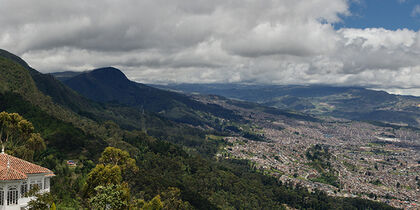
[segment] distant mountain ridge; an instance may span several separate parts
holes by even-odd
[[[95,101],[103,102],[107,102],[115,100],[118,98],[124,98],[130,97],[130,93],[136,88],[136,85],[131,83],[124,74],[120,71],[116,69],[111,67],[107,67],[79,74],[72,78],[65,80],[64,83],[80,94]],[[123,91],[128,89],[128,92]]]
[[[277,108],[290,109],[310,114],[325,116],[332,116],[354,120],[375,121],[420,127],[420,97],[410,96],[403,96],[390,94],[384,91],[377,91],[359,87],[340,87],[320,85],[252,85],[230,84],[170,84],[168,85],[151,85],[159,88],[180,91],[187,93],[214,94],[229,98],[260,103],[260,104]]]
[[[53,77],[54,76],[57,80],[64,81],[71,78],[83,73],[85,72],[66,71],[62,72],[58,72],[50,73]]]
[[[192,99],[189,97],[181,94],[159,89],[131,81],[118,69],[111,67],[105,67],[81,73],[73,77],[64,79],[63,83],[85,97],[98,102],[122,104],[127,105],[152,112],[161,114],[163,116],[175,121],[196,125],[203,125],[211,122],[202,117],[207,113],[219,117],[226,117],[232,119],[237,119],[241,118],[232,111],[213,104],[205,104]],[[56,72],[51,75],[58,75]]]

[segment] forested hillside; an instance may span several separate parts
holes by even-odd
[[[265,175],[250,165],[249,161],[230,159],[215,159],[214,155],[220,147],[229,143],[220,138],[207,138],[211,135],[223,136],[225,131],[199,129],[172,121],[150,110],[140,110],[136,107],[120,104],[98,103],[90,101],[67,87],[52,77],[35,71],[16,57],[4,51],[0,54],[0,110],[9,113],[17,113],[33,124],[35,133],[39,133],[47,145],[44,150],[34,152],[33,161],[54,171],[57,176],[52,181],[52,199],[39,200],[39,202],[54,202],[58,209],[77,209],[99,207],[110,193],[117,192],[110,200],[105,201],[117,209],[138,208],[153,209],[282,209],[289,207],[300,209],[392,209],[383,203],[359,199],[329,197],[321,191],[310,192],[305,188],[282,183],[273,177]],[[65,163],[68,159],[76,162],[77,167],[70,167]],[[218,116],[210,110],[219,121],[224,120],[224,115]],[[5,151],[15,154],[12,147]],[[142,103],[147,104],[148,97]]]
[[[82,95],[96,102],[120,104],[126,105],[140,110],[144,110],[156,113],[169,119],[179,122],[195,125],[213,125],[213,122],[205,116],[209,115],[216,117],[226,118],[238,120],[239,116],[235,115],[232,111],[213,104],[204,104],[194,100],[184,95],[168,91],[162,90],[131,81],[118,69],[111,67],[107,67],[85,72],[63,81],[68,86]]]

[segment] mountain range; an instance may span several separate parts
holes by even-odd
[[[319,85],[310,85],[306,86],[298,85],[252,85],[230,84],[170,84],[168,85],[152,85],[156,87],[188,93],[213,94],[239,100],[254,102],[267,106],[283,109],[288,109],[318,116],[329,116],[353,120],[357,120],[387,123],[396,125],[420,127],[420,97],[398,95],[390,94],[384,91],[380,91],[372,90],[360,87],[342,87]]]

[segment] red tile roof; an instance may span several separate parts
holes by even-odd
[[[10,168],[0,166],[0,180],[18,180],[27,179],[27,176],[25,174],[13,169],[13,168],[8,167]]]
[[[51,170],[18,158],[4,153],[0,153],[0,180],[9,180],[7,179],[1,179],[5,173],[4,178],[11,178],[11,180],[15,179],[17,177],[22,177],[16,174],[18,173],[23,174],[23,175],[44,173],[53,174]],[[4,171],[1,169],[4,168],[8,170]],[[9,164],[10,167],[8,167],[8,162]],[[9,175],[12,174],[14,175]]]

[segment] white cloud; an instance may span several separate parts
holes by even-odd
[[[420,14],[420,5],[416,5],[413,9],[411,15],[413,17],[418,17]]]
[[[227,0],[127,0],[123,1],[109,0],[95,0],[78,2],[47,0],[41,1],[17,0],[0,0],[0,47],[23,56],[32,66],[43,72],[70,70],[80,71],[105,66],[115,66],[121,69],[131,78],[141,82],[155,83],[182,82],[232,82],[294,84],[320,83],[325,84],[357,85],[385,89],[420,89],[420,32],[406,29],[396,30],[388,30],[380,28],[356,29],[346,28],[337,30],[331,25],[341,21],[339,16],[350,15],[348,0]]]
[[[300,56],[316,55],[326,53],[334,49],[335,43],[336,35],[331,25],[327,24],[322,24],[316,21],[312,21],[307,23],[303,23],[296,25],[292,23],[281,23],[273,25],[267,22],[258,24],[248,32],[241,35],[232,37],[225,41],[225,47],[230,52],[244,56],[251,57],[263,56],[277,54],[286,54]]]

